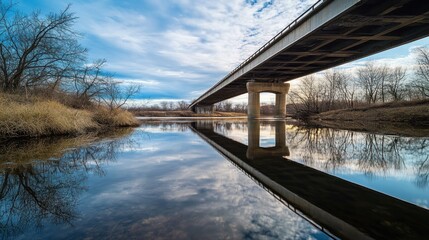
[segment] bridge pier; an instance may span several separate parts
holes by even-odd
[[[192,107],[192,111],[195,113],[205,114],[209,113],[213,113],[215,109],[215,106],[213,105],[196,105]]]
[[[289,91],[290,85],[289,83],[273,83],[251,82],[247,82],[246,86],[248,93],[248,118],[252,119],[256,119],[260,117],[260,92],[267,92],[276,93],[275,111],[275,117],[282,118],[286,117],[286,95]]]

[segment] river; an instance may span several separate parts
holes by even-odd
[[[138,128],[115,131],[99,136],[9,140],[0,141],[0,233],[3,239],[329,239],[333,238],[420,239],[428,237],[427,223],[429,218],[429,137],[402,136],[302,126],[283,121],[265,120],[182,120],[146,121]]]

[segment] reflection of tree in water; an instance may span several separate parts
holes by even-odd
[[[324,163],[324,167],[328,169],[334,169],[338,166],[345,164],[347,160],[351,157],[349,153],[355,151],[355,140],[354,133],[350,131],[342,131],[325,128],[300,128],[296,131],[287,134],[291,137],[288,143],[291,149],[302,147],[307,151],[303,151],[303,159],[306,163],[311,164],[316,160],[325,159]]]
[[[0,145],[0,196],[0,231],[3,238],[9,238],[32,226],[41,227],[44,221],[50,221],[54,223],[71,223],[77,216],[76,208],[78,196],[85,190],[84,184],[89,172],[100,175],[104,174],[102,167],[106,163],[115,159],[116,151],[126,141],[119,138],[90,143],[98,138],[59,138],[51,139],[47,138],[5,143]]]
[[[247,132],[247,123],[244,121],[237,121],[233,122],[229,121],[219,121],[210,123],[213,124],[213,128],[215,132],[220,133],[224,135],[228,135],[229,132],[234,131],[243,131]]]
[[[416,171],[417,173],[416,184],[421,187],[423,187],[428,186],[429,180],[429,154],[427,148],[429,144],[429,139],[412,138],[407,141],[406,142],[406,149],[411,152],[413,157],[417,159],[415,166]]]
[[[429,179],[429,155],[427,155],[425,159],[418,160],[416,166],[417,170],[417,174],[416,183],[419,187],[424,187],[428,185]]]
[[[287,141],[291,149],[295,149],[302,148],[301,156],[307,164],[312,164],[316,161],[322,161],[324,168],[332,170],[351,161],[356,161],[356,166],[362,171],[369,176],[379,173],[384,173],[392,169],[397,170],[403,170],[410,168],[414,171],[416,178],[416,184],[420,187],[424,187],[428,186],[429,178],[429,143],[428,139],[416,137],[405,137],[384,135],[369,133],[363,133],[325,128],[295,127],[295,131],[288,132],[289,140]]]
[[[403,144],[401,142],[401,138],[396,136],[390,136],[371,134],[365,134],[363,147],[358,152],[358,164],[360,168],[366,173],[371,175],[375,172],[382,171],[384,172],[391,168],[396,170],[400,170],[406,167],[404,160],[401,154],[401,148],[403,148]]]

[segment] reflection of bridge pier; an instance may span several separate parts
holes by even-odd
[[[286,129],[285,122],[281,121],[275,121],[275,147],[269,147],[265,148],[260,146],[260,120],[248,120],[248,147],[246,155],[248,159],[257,159],[267,157],[273,157],[278,156],[280,157],[285,156],[289,156],[289,150],[286,144],[285,136],[286,134]]]

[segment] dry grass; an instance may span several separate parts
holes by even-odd
[[[105,127],[115,127],[136,126],[138,122],[131,113],[123,110],[119,110],[109,111],[107,108],[99,107],[87,110],[70,108],[54,100],[47,100],[37,97],[26,98],[18,95],[0,94],[0,137],[20,137],[27,136],[29,137],[55,135],[77,135],[85,133]]]
[[[71,109],[57,102],[48,100],[47,101],[37,100],[30,102],[23,102],[15,101],[7,96],[0,96],[0,136],[12,137],[15,136],[39,136],[46,135],[69,134],[79,134],[98,127],[96,123],[92,119],[91,115],[88,111]]]
[[[429,102],[424,103],[418,102],[412,102],[414,103],[405,104],[405,103],[393,105],[388,105],[373,107],[354,109],[337,110],[326,112],[316,115],[311,118],[315,119],[326,120],[333,121],[331,120],[352,121],[379,122],[396,122],[407,123],[415,125],[425,125],[429,124]]]
[[[311,122],[324,126],[345,129],[358,130],[412,136],[429,136],[429,131],[427,127],[429,124],[429,100],[424,101],[402,102],[366,107],[362,107],[354,109],[335,110],[321,113],[311,117]]]
[[[98,107],[94,112],[94,120],[100,124],[111,127],[119,127],[138,126],[139,124],[138,120],[135,118],[133,114],[127,111],[120,109],[109,110],[109,109],[102,107]]]

